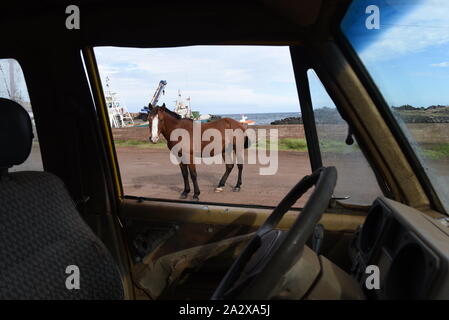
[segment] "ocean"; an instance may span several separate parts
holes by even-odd
[[[246,113],[244,114],[247,118],[247,120],[254,120],[256,125],[264,125],[269,124],[275,120],[279,120],[290,117],[298,117],[301,115],[300,112],[286,112],[282,113]],[[242,114],[220,114],[221,117],[226,117],[231,118],[237,120],[237,121],[241,119],[242,115]]]

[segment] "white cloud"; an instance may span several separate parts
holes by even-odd
[[[445,44],[449,42],[449,24],[447,14],[448,5],[447,0],[427,0],[419,3],[414,10],[406,14],[392,25],[382,25],[382,17],[381,20],[381,28],[387,28],[373,44],[365,48],[361,55],[364,60],[386,60],[407,54],[421,51],[431,46],[436,46]],[[401,10],[401,6],[397,6],[396,9]]]
[[[443,62],[439,63],[431,64],[432,67],[449,67],[449,62]]]
[[[107,75],[110,79],[110,86],[113,91],[117,92],[122,103],[132,111],[136,111],[148,104],[160,80],[167,80],[166,95],[161,98],[160,103],[164,102],[169,106],[173,106],[179,88],[184,98],[190,96],[193,108],[204,113],[220,113],[297,111],[299,106],[293,72],[288,47],[214,46],[195,46],[191,47],[148,49],[101,47],[95,49],[103,82]]]

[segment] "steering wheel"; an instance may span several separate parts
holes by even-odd
[[[332,196],[337,180],[337,172],[335,167],[322,167],[311,174],[301,179],[289,192],[278,205],[264,223],[258,230],[240,255],[234,262],[224,277],[212,296],[212,300],[229,299],[269,299],[272,292],[277,286],[283,275],[301,258],[304,245],[312,234],[316,225],[327,207]],[[295,222],[288,231],[274,230],[284,215],[298,199],[314,185],[314,190]]]

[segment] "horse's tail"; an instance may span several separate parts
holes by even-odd
[[[248,149],[251,145],[251,141],[250,140],[246,134],[246,129],[242,124],[237,121],[233,119],[225,118],[230,128],[234,130],[238,129],[242,130],[245,134],[244,141],[244,149]]]
[[[245,136],[244,143],[244,148],[247,149],[251,146],[251,143],[248,137],[249,136]]]

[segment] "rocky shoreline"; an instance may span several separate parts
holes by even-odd
[[[270,123],[272,125],[276,125],[293,124],[302,124],[302,118],[300,117],[288,117],[280,120],[276,120]]]
[[[437,106],[431,106],[424,108],[419,108],[408,105],[397,107],[393,107],[391,108],[393,115],[400,119],[406,123],[412,123],[416,124],[423,123],[431,123],[435,124],[440,123],[449,123],[449,106],[435,105]],[[315,119],[317,124],[343,124],[345,123],[335,108],[322,107],[314,110]],[[270,125],[298,125],[303,124],[302,117],[287,117],[287,118],[276,120],[271,122]],[[142,113],[132,113],[133,120],[141,121],[145,121],[147,117],[142,117]],[[218,115],[211,115],[210,121],[216,120],[222,117]]]
[[[412,106],[407,105],[399,107],[392,107],[392,114],[406,123],[412,123],[416,124],[421,123],[449,123],[449,106],[430,106],[426,108],[416,108]],[[343,123],[343,120],[336,109],[324,107],[314,110],[315,119],[317,124],[339,124]],[[301,117],[289,117],[283,119],[277,120],[270,123],[272,125],[301,124],[303,123]]]

